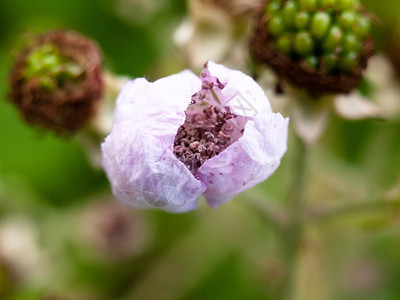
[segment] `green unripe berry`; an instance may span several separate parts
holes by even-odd
[[[310,33],[306,32],[307,31],[303,31],[299,33],[298,33],[295,38],[295,49],[297,53],[303,56],[307,56],[313,52],[314,50],[314,41]]]
[[[317,57],[315,56],[310,56],[308,57],[304,60],[304,62],[305,66],[309,69],[314,70],[318,68],[318,64],[319,62]]]
[[[311,32],[315,37],[319,39],[323,38],[329,29],[331,20],[331,18],[329,14],[321,11],[322,12],[317,12],[313,17],[311,27]]]
[[[352,30],[357,20],[357,15],[355,11],[345,11],[339,16],[339,20],[340,24],[344,30]]]
[[[33,77],[37,77],[48,74],[56,73],[63,64],[62,60],[59,54],[57,49],[56,49],[51,45],[47,44],[36,50],[29,55],[26,62],[26,70],[25,75],[29,78]]]
[[[337,2],[337,0],[320,0],[321,7],[324,8],[330,8],[335,7],[335,6]]]
[[[281,2],[279,1],[273,1],[269,3],[266,10],[267,14],[272,15],[273,15],[280,10],[281,6]]]
[[[84,72],[83,66],[81,66],[77,63],[69,59],[68,57],[60,55],[60,50],[56,47],[50,44],[45,44],[40,48],[31,53],[28,57],[26,61],[25,78],[29,80],[34,77],[38,78],[41,89],[45,91],[50,91],[61,86],[67,80],[71,81],[80,79],[79,78]]]
[[[355,26],[355,32],[358,37],[362,39],[369,35],[370,31],[371,23],[368,18],[364,17],[360,17],[357,22]]]
[[[58,55],[51,54],[47,54],[49,55],[44,56],[41,61],[42,65],[42,70],[45,72],[53,70],[56,71],[57,68],[61,65],[61,61]]]
[[[54,89],[55,87],[55,85],[54,80],[47,76],[43,76],[45,77],[41,77],[40,82],[40,86],[42,90],[46,91],[50,91]]]
[[[284,21],[287,26],[291,27],[294,25],[295,17],[298,11],[297,4],[295,1],[287,1],[284,6],[283,11],[283,17]]]
[[[315,10],[318,6],[318,1],[316,0],[299,0],[299,5],[301,9],[306,10]]]
[[[290,34],[286,34],[282,36],[277,40],[277,48],[283,53],[289,55],[292,51],[292,47],[293,39],[291,35]]]
[[[331,72],[338,66],[339,62],[338,56],[334,53],[327,53],[329,54],[325,54],[322,59],[323,64],[328,71]]]
[[[282,17],[278,15],[279,16],[276,16],[272,17],[268,24],[269,32],[274,36],[279,36],[285,29],[285,25]]]
[[[340,58],[340,66],[343,70],[348,71],[353,71],[354,69],[358,64],[358,56],[356,52],[349,52],[345,54]]]
[[[361,48],[361,43],[353,33],[348,33],[344,35],[342,41],[342,47],[346,52],[353,51],[358,52]]]
[[[298,30],[307,29],[309,25],[311,18],[311,17],[310,13],[304,12],[300,12],[296,14],[295,19],[295,26]]]
[[[43,62],[40,60],[30,60],[32,61],[28,61],[27,66],[26,75],[29,77],[33,76],[34,74],[38,74],[42,73],[43,67]]]
[[[359,0],[337,0],[338,7],[340,10],[353,9],[357,8],[357,7],[359,4]]]
[[[83,68],[76,64],[71,63],[67,65],[65,73],[66,73],[67,77],[73,78],[77,78],[78,77],[82,74],[83,74]]]
[[[340,28],[340,27],[336,25],[331,27],[326,37],[323,42],[323,49],[325,50],[334,51],[337,46],[338,46],[340,41],[342,37],[342,32]]]

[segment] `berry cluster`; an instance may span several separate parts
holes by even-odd
[[[267,17],[266,25],[269,33],[269,42],[281,52],[292,59],[300,61],[304,67],[313,70],[320,70],[328,74],[336,74],[344,72],[350,73],[358,66],[365,41],[370,32],[371,23],[361,10],[359,0],[273,0],[268,2],[265,13]]]

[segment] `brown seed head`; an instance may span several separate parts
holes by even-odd
[[[10,74],[11,93],[10,98],[18,107],[22,115],[27,122],[34,125],[39,125],[63,135],[70,134],[78,130],[88,122],[95,112],[103,91],[102,70],[102,59],[100,50],[95,42],[75,32],[58,30],[46,33],[35,38],[33,42],[20,53]]]

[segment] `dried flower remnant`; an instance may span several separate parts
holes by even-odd
[[[151,83],[144,79],[129,81],[118,96],[113,129],[102,145],[103,165],[110,181],[114,193],[119,200],[135,208],[157,207],[172,212],[183,212],[195,209],[199,196],[204,195],[212,208],[228,201],[236,195],[267,179],[277,168],[286,149],[288,120],[272,112],[270,105],[263,91],[253,79],[238,71],[229,70],[221,65],[209,62],[199,78],[189,71],[170,76]]]
[[[400,100],[399,102],[400,87],[398,83],[399,78],[396,75],[396,71],[392,62],[386,57],[382,55],[376,55],[370,60],[364,76],[370,90],[370,95],[362,95],[359,91],[355,90],[349,95],[336,95],[334,103],[334,107],[337,113],[342,117],[353,120],[369,118],[376,118],[388,120],[398,120],[400,116]]]
[[[200,0],[202,3],[213,6],[229,13],[232,17],[237,18],[242,18],[248,15],[253,15],[256,10],[261,4],[263,0]]]
[[[273,0],[267,2],[263,9],[259,14],[258,21],[250,45],[252,55],[258,63],[270,65],[281,79],[305,90],[312,94],[339,93],[348,93],[356,87],[360,81],[369,59],[374,54],[374,44],[370,35],[371,22],[361,6],[358,0],[325,0],[321,1],[301,0]]]
[[[253,19],[258,7],[262,4],[262,0],[190,0],[188,3],[188,15],[174,32],[174,42],[180,49],[186,64],[197,70],[201,70],[206,60],[212,60],[222,62],[232,67],[241,69],[246,67],[247,53],[246,45],[248,28]]]
[[[10,75],[11,93],[10,98],[18,107],[22,115],[28,123],[41,126],[61,134],[67,134],[75,132],[87,123],[94,114],[102,93],[103,85],[101,73],[102,69],[102,60],[99,48],[93,41],[79,34],[69,31],[52,31],[37,37],[20,53]]]

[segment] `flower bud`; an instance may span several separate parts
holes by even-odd
[[[117,100],[112,131],[102,145],[103,165],[111,184],[114,195],[122,202],[135,208],[148,208],[155,207],[171,212],[184,212],[196,209],[199,196],[204,195],[209,205],[214,208],[229,201],[235,196],[265,180],[277,169],[286,150],[288,125],[289,120],[278,113],[273,113],[269,102],[260,86],[250,77],[239,71],[232,70],[209,61],[199,78],[188,70],[150,83],[144,77],[128,82],[122,90]]]
[[[372,56],[374,47],[370,34],[370,21],[365,14],[357,0],[327,0],[323,1],[311,0],[273,0],[266,3],[260,11],[250,45],[251,53],[257,63],[271,66],[280,78],[313,94],[336,93],[348,93],[357,86],[367,65],[368,59]]]
[[[61,134],[69,134],[75,132],[86,124],[94,114],[102,93],[103,86],[102,77],[102,60],[100,50],[95,42],[75,32],[56,30],[37,36],[19,55],[10,74],[11,96],[11,101],[16,104],[25,120],[32,125],[38,125]]]

